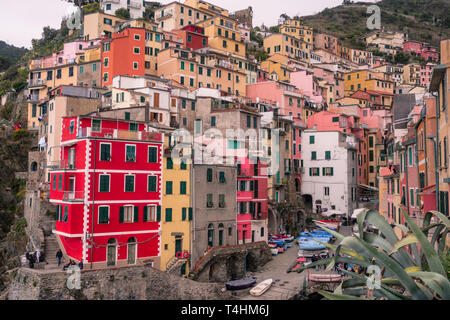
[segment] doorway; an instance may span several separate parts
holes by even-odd
[[[107,266],[115,266],[116,264],[117,248],[115,239],[110,239],[108,240],[107,251]]]
[[[178,252],[182,252],[182,239],[176,239],[175,242],[175,256],[176,256]]]
[[[136,239],[133,237],[128,240],[128,264],[131,265],[137,264],[136,263]]]

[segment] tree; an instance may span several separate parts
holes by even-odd
[[[115,15],[120,18],[125,19],[130,19],[130,14],[127,9],[123,8],[122,8],[115,10]]]
[[[270,32],[273,33],[279,33],[280,31],[280,30],[279,26],[271,26],[269,29]]]
[[[394,62],[398,64],[408,64],[411,57],[408,53],[401,51],[399,51],[394,57]]]

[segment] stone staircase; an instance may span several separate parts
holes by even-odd
[[[58,261],[56,257],[56,253],[59,249],[59,245],[56,238],[56,235],[52,234],[52,235],[45,237],[45,260],[47,264],[44,269],[51,269],[58,268]],[[64,256],[62,259],[62,263],[64,263]]]
[[[180,266],[180,268],[182,264],[187,262],[189,260],[187,259],[179,259],[175,257],[173,257],[168,263],[165,271],[168,273],[175,273],[176,270],[177,272],[177,267]]]

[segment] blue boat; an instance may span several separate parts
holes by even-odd
[[[272,243],[277,244],[278,247],[283,247],[283,246],[285,242],[283,240],[275,239],[268,239],[268,243]]]
[[[326,246],[320,243],[313,240],[301,240],[299,243],[300,249],[305,250],[318,250],[325,249],[326,247]]]

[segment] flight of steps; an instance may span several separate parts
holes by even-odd
[[[45,259],[47,263],[47,264],[44,269],[51,269],[58,268],[58,261],[56,257],[56,253],[59,249],[59,246],[55,235],[53,234],[45,238]],[[64,256],[62,259],[62,265],[64,262]]]

